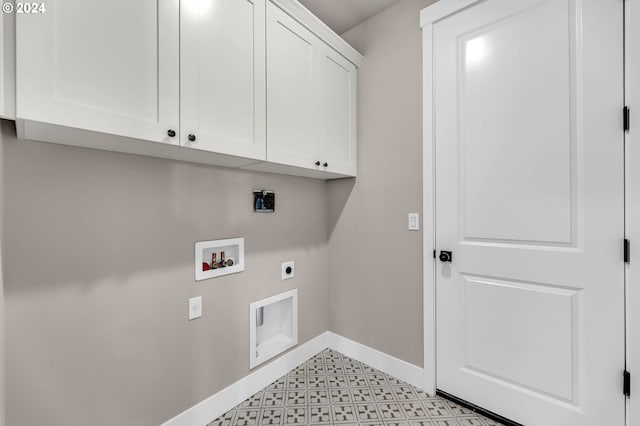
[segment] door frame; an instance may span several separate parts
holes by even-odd
[[[424,390],[431,395],[435,395],[437,379],[436,374],[436,288],[435,281],[436,277],[435,262],[433,255],[435,248],[435,146],[433,92],[434,94],[432,61],[433,55],[433,24],[459,11],[483,0],[449,0],[437,2],[420,11],[420,26],[422,30],[423,44],[423,180],[423,284],[424,376]]]
[[[624,95],[625,105],[629,107],[630,123],[630,129],[625,134],[625,235],[631,242],[640,243],[640,133],[636,128],[640,123],[636,121],[640,116],[637,112],[640,108],[640,82],[637,77],[640,73],[640,26],[636,23],[640,18],[640,10],[634,9],[640,7],[640,1],[632,0],[623,0],[625,16],[625,91]],[[631,372],[631,397],[626,400],[626,425],[637,424],[640,420],[640,406],[638,401],[634,402],[635,394],[640,388],[640,381],[637,376],[640,372],[640,309],[634,308],[640,306],[640,254],[637,243],[630,251],[630,262],[625,265],[625,306],[626,314],[625,323],[626,327],[625,342],[626,369]]]
[[[437,384],[436,347],[437,343],[436,328],[436,315],[435,222],[435,173],[434,94],[432,61],[433,55],[433,24],[461,10],[485,0],[448,0],[438,2],[420,11],[420,26],[422,31],[423,97],[423,276],[424,391],[435,396]],[[639,131],[630,130],[625,136],[625,237],[640,244],[640,114],[635,114],[640,108],[640,57],[640,28],[634,21],[640,18],[640,0],[624,0],[625,73],[625,103],[630,109],[630,123],[637,123]],[[640,392],[640,338],[633,339],[634,334],[640,336],[640,309],[631,309],[632,306],[640,306],[640,271],[640,250],[635,248],[630,251],[630,263],[625,265],[625,343],[626,369],[631,372],[631,390]],[[626,425],[640,424],[640,414],[633,415],[634,398],[627,398]],[[619,382],[622,390],[622,370]],[[640,413],[640,407],[635,410]],[[635,404],[640,406],[640,401]]]

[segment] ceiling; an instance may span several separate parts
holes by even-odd
[[[337,33],[341,34],[363,22],[401,0],[298,0]]]

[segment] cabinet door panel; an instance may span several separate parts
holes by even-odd
[[[0,118],[15,119],[15,31],[14,27],[15,19],[15,15],[11,14],[4,14],[0,13]]]
[[[196,2],[183,1],[181,13],[181,102],[182,144],[193,148],[262,160],[265,160],[265,69],[264,24],[265,0],[209,0]],[[195,135],[197,139],[192,143],[188,138],[189,133]]]
[[[303,167],[315,167],[314,163],[320,159],[315,157],[313,145],[314,119],[317,109],[314,90],[314,70],[317,40],[315,36],[277,7],[269,3],[267,10],[267,117],[268,121],[267,132],[267,159],[271,162]]]
[[[173,142],[167,135],[167,129],[178,130],[179,84],[178,47],[178,0],[140,0],[133,2],[126,0],[58,0],[47,4],[47,12],[35,15],[17,14],[17,114],[18,118],[156,141]]]
[[[324,44],[318,67],[318,71],[321,110],[318,116],[319,136],[316,142],[316,149],[322,162],[328,164],[327,171],[356,175],[356,70],[355,66]]]

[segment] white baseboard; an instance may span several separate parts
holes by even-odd
[[[335,350],[422,389],[424,389],[424,369],[331,332],[327,331],[288,352],[272,362],[258,369],[224,389],[162,424],[162,426],[204,426],[213,420],[239,404],[268,385],[326,348],[330,348]]]
[[[425,385],[424,380],[424,369],[377,350],[331,332],[328,332],[329,347],[354,359],[395,377],[424,390]]]
[[[231,409],[293,369],[329,346],[329,333],[325,332],[288,352],[272,362],[252,372],[248,375],[215,394],[164,423],[162,426],[204,426],[213,420]]]

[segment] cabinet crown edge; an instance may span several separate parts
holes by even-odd
[[[304,26],[321,40],[357,67],[361,66],[364,56],[348,43],[343,38],[330,28],[315,15],[297,0],[267,0],[281,9]]]

